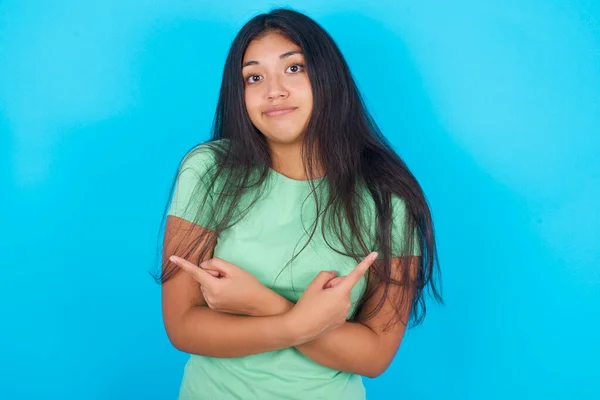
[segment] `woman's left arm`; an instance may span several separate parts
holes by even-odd
[[[379,376],[386,370],[392,361],[399,347],[405,331],[405,326],[401,321],[385,328],[391,320],[397,320],[395,307],[391,299],[403,298],[405,306],[402,312],[402,321],[408,321],[413,292],[407,292],[403,286],[389,285],[387,298],[377,314],[362,322],[348,321],[334,330],[326,333],[312,341],[296,346],[299,351],[317,363],[336,370],[353,373],[372,378]],[[207,304],[216,311],[240,313],[253,316],[271,316],[285,313],[293,307],[294,303],[261,284],[258,280],[246,271],[235,265],[215,257],[200,266],[215,276],[223,276],[231,282],[229,289],[215,297],[206,299]],[[363,306],[356,319],[363,321],[361,317],[373,311],[383,296],[384,288],[379,285],[373,295]],[[393,258],[391,268],[391,277],[396,281],[402,281],[402,261],[398,258]],[[414,282],[419,260],[417,256],[410,259],[411,281]],[[345,277],[333,278],[329,283],[335,285]]]
[[[406,306],[403,310],[402,320],[407,322],[410,312],[410,305],[412,301],[412,291],[403,293],[406,289],[402,286],[390,285],[385,303],[375,316],[364,322],[347,322],[338,328],[323,335],[312,341],[295,347],[303,354],[314,361],[324,366],[341,371],[353,373],[372,378],[379,376],[388,368],[398,350],[406,328],[403,323],[398,322],[384,330],[390,320],[398,318],[395,316],[396,310],[390,299],[404,298]],[[379,286],[373,295],[363,306],[358,318],[374,310],[383,295],[383,287]],[[392,261],[392,278],[397,281],[401,280],[401,260],[395,257]],[[280,314],[293,307],[293,303],[279,295],[278,305]],[[411,278],[418,267],[418,257],[411,257]]]

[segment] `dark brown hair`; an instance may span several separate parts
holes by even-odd
[[[411,326],[419,325],[425,316],[424,288],[428,287],[436,301],[444,304],[436,279],[440,281],[433,221],[421,186],[382,134],[366,108],[345,60],[334,41],[324,29],[309,17],[288,9],[277,9],[265,14],[258,15],[245,24],[233,41],[226,60],[211,138],[204,147],[212,152],[214,164],[203,178],[213,194],[196,193],[205,200],[218,192],[218,197],[210,199],[214,209],[211,214],[210,229],[204,232],[211,238],[202,237],[180,254],[188,255],[203,242],[204,247],[194,262],[203,259],[221,232],[239,221],[258,199],[271,164],[270,150],[264,136],[251,122],[244,103],[244,83],[241,72],[242,60],[246,49],[250,42],[269,32],[278,32],[302,48],[313,93],[313,111],[304,135],[302,155],[305,161],[317,156],[326,171],[328,198],[323,202],[317,202],[317,218],[323,218],[322,226],[332,228],[343,248],[331,248],[336,252],[352,257],[358,262],[369,253],[368,243],[375,243],[380,258],[372,268],[370,278],[385,288],[385,294],[375,309],[364,318],[370,318],[379,311],[387,297],[390,285],[409,285],[414,289],[410,316]],[[372,219],[366,217],[361,204],[360,188],[365,188],[372,198],[376,217],[376,238],[368,237]],[[403,235],[392,238],[392,212],[401,212],[392,208],[393,197],[401,199],[404,208]],[[404,253],[396,254],[402,261],[402,279],[391,279],[392,248],[404,249]],[[160,273],[154,275],[157,282],[163,283],[179,271],[177,267],[166,268],[163,264]],[[411,273],[408,267],[414,248],[419,250],[418,270]],[[399,317],[406,308],[406,298],[393,299]],[[373,293],[374,286],[369,284],[370,291],[365,292],[358,306],[358,310]],[[242,197],[251,193],[253,198],[248,207],[240,207]],[[305,162],[306,176],[313,177],[312,163]],[[312,196],[319,197],[311,180]],[[315,223],[307,243],[316,232]],[[202,214],[201,205],[197,211],[198,217]],[[188,152],[189,157],[198,149]],[[351,234],[345,234],[344,226]],[[227,146],[217,145],[226,142]]]

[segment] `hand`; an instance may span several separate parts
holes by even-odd
[[[290,321],[298,330],[304,342],[310,341],[323,334],[336,328],[346,322],[351,306],[351,290],[359,281],[377,257],[377,252],[372,252],[347,275],[338,280],[333,287],[324,288],[335,278],[335,271],[321,271],[308,286],[294,307],[287,314]]]
[[[202,263],[200,267],[180,257],[173,256],[169,259],[192,276],[201,286],[202,293],[209,308],[215,311],[245,315],[260,315],[263,311],[258,309],[265,304],[269,304],[269,296],[275,296],[276,293],[267,288],[254,276],[240,267],[219,258],[213,258]]]
[[[340,277],[335,277],[330,280],[325,284],[323,288],[326,289],[331,288],[335,286],[341,282],[345,277],[346,276],[338,276]]]

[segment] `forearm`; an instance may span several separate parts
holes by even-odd
[[[182,318],[177,330],[177,334],[171,339],[176,348],[187,353],[222,358],[237,357],[267,352],[290,347],[306,342],[301,331],[294,326],[284,314],[255,317],[233,315],[214,311],[205,306],[196,306],[187,311]]]
[[[381,356],[379,350],[379,336],[365,325],[354,322],[345,322],[343,325],[334,330],[324,334],[313,340],[294,346],[303,354],[319,364],[336,370],[353,373],[369,377],[373,377],[379,375],[385,367],[381,365]],[[279,295],[277,302],[265,305],[262,315],[281,315],[291,309],[295,304]]]
[[[381,364],[381,355],[379,349],[379,338],[377,334],[363,324],[355,322],[345,322],[343,325],[332,331],[322,335],[315,340],[294,346],[307,357],[322,365],[336,370],[353,373],[369,377],[374,377],[380,375],[386,367]]]

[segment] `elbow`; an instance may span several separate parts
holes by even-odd
[[[184,341],[179,337],[182,335],[178,335],[175,331],[177,330],[175,329],[166,329],[167,338],[168,338],[172,346],[178,350],[183,352],[187,352],[184,345]]]
[[[388,362],[384,363],[374,363],[374,365],[366,371],[366,373],[362,376],[372,379],[376,378],[380,376],[386,371],[390,364],[391,363]]]
[[[186,353],[190,353],[189,339],[186,334],[185,320],[183,316],[177,319],[169,318],[164,318],[164,325],[166,334],[169,341],[174,348],[182,352]]]
[[[385,370],[375,370],[371,371],[367,371],[369,372],[365,375],[364,376],[368,378],[373,379],[378,377],[383,374],[384,371],[385,373]]]
[[[172,346],[179,351],[184,353],[191,354],[206,355],[210,354],[204,354],[205,352],[198,348],[189,340],[184,336],[171,333],[171,334],[167,333],[168,338]]]
[[[171,343],[174,348],[181,352],[186,353],[190,353],[188,349],[184,345],[177,342],[175,342],[171,340]]]
[[[167,336],[172,346],[179,351],[184,353],[191,354],[206,355],[203,346],[199,346],[196,340],[186,332],[185,326],[178,326],[166,330]]]
[[[198,339],[198,334],[192,334],[189,328],[184,321],[180,321],[181,323],[166,325],[166,332],[168,340],[174,348],[184,353],[215,357],[210,350],[210,347],[203,341]]]

